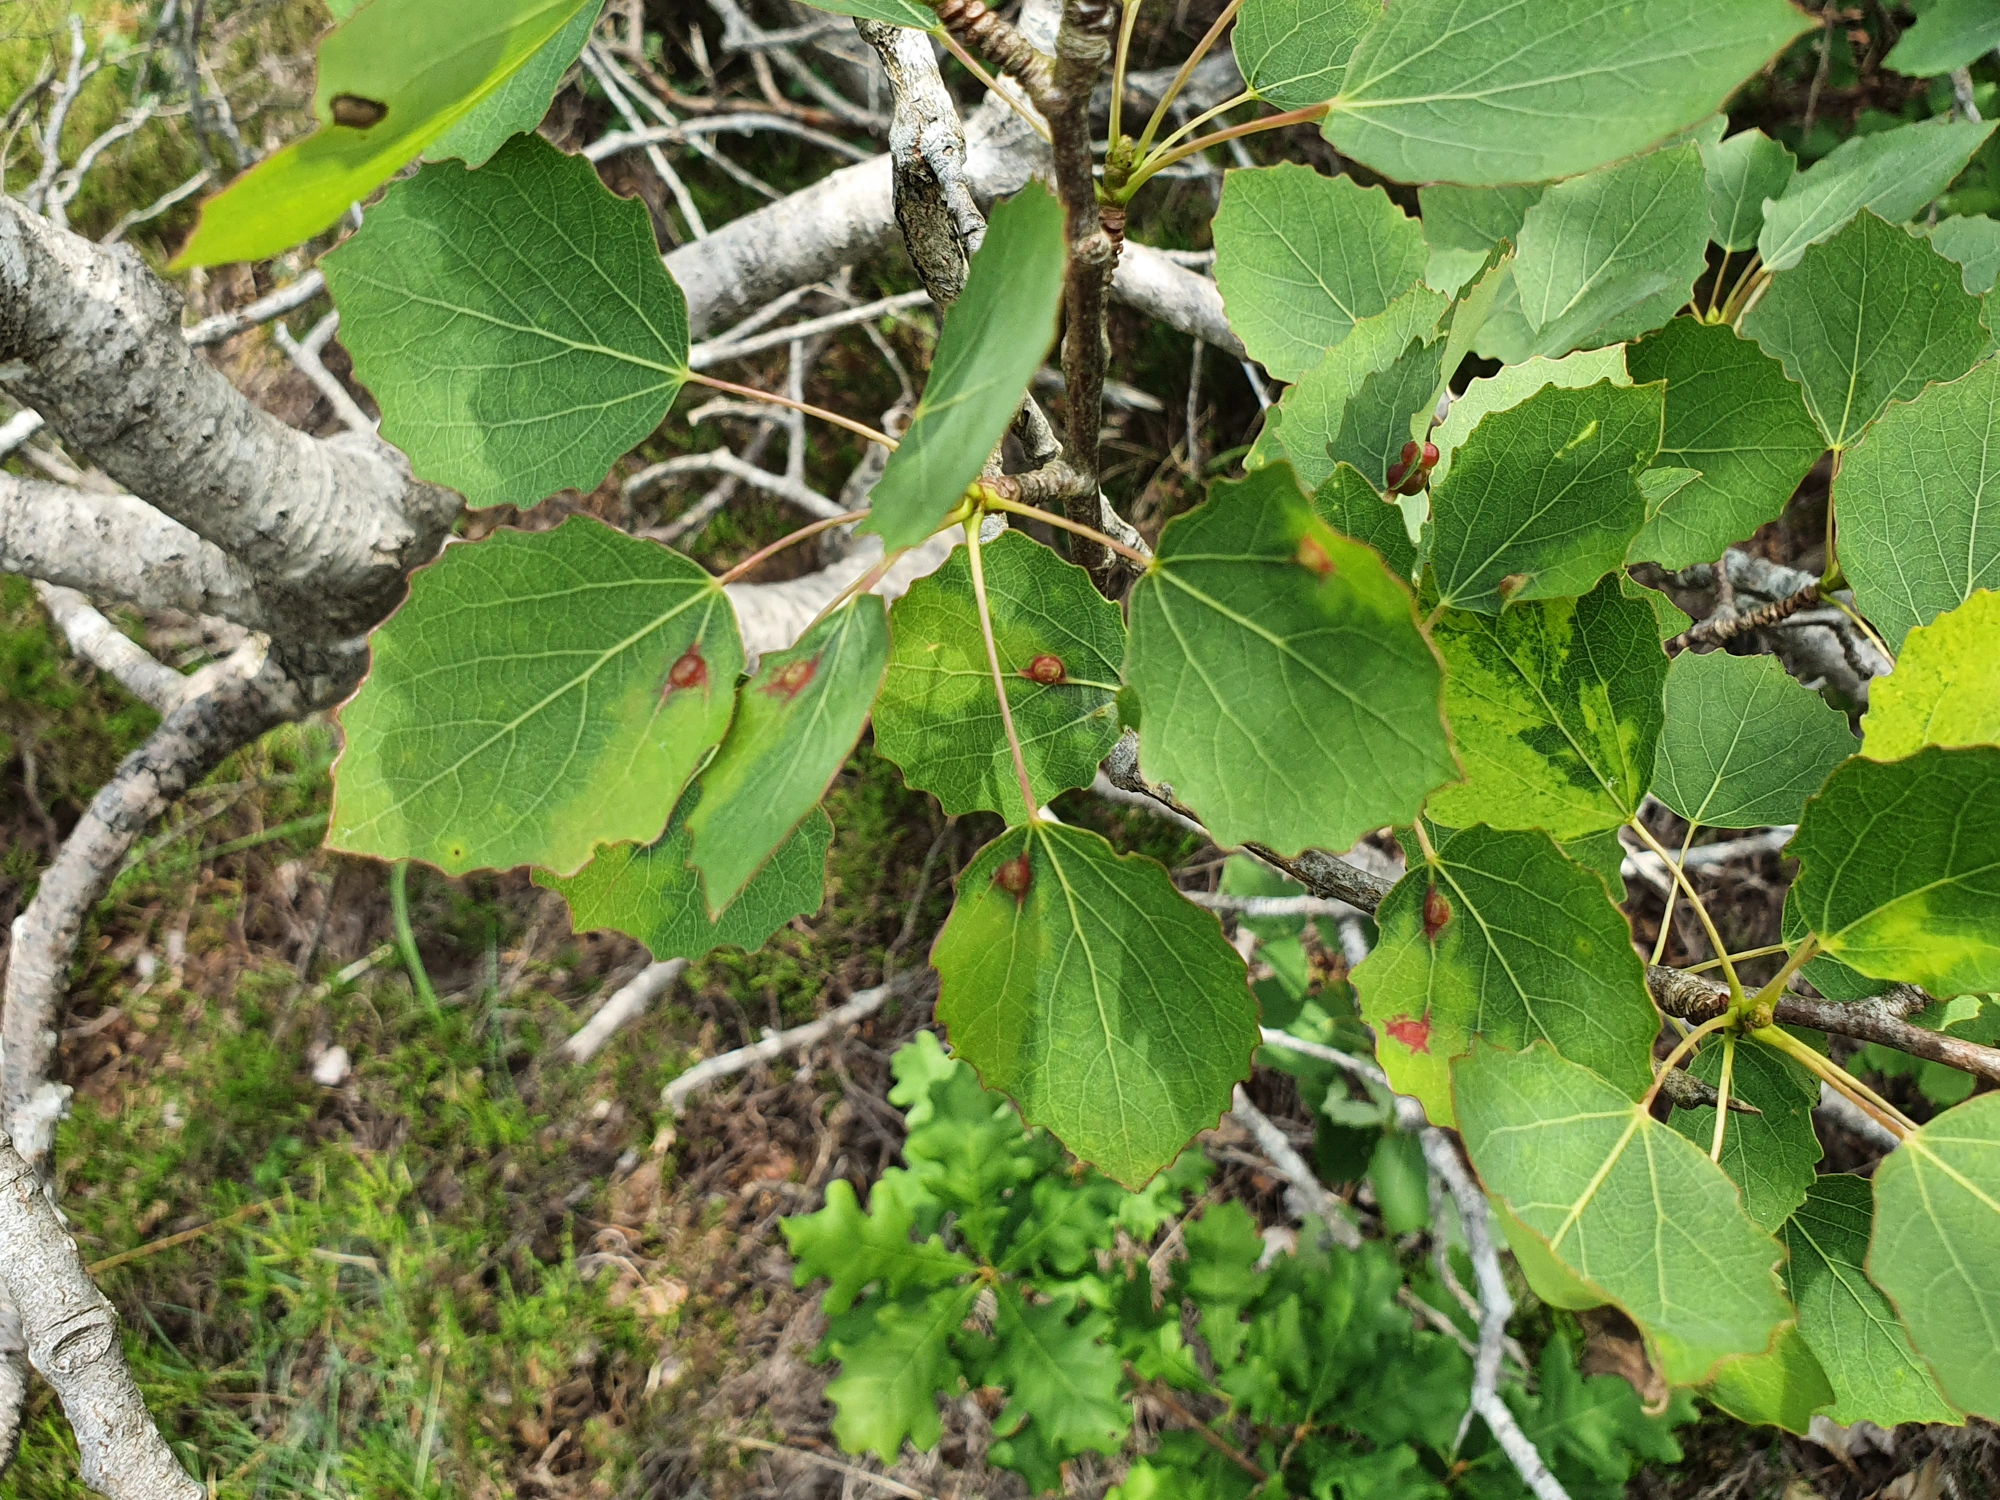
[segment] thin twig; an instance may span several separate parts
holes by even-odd
[[[582,1063],[593,1059],[620,1029],[646,1011],[657,997],[671,987],[688,966],[686,958],[675,958],[649,964],[608,999],[577,1032],[565,1041],[562,1050],[570,1062]]]
[[[924,1492],[887,1476],[804,1449],[750,1437],[732,1436],[727,1440],[737,1446],[747,1447],[800,1459],[808,1463],[873,1485],[910,1500],[935,1500]]]
[[[1328,1193],[1314,1172],[1275,1125],[1251,1101],[1240,1084],[1234,1090],[1231,1114],[1254,1138],[1258,1146],[1287,1183],[1286,1201],[1298,1220],[1318,1219],[1325,1225],[1329,1238],[1346,1250],[1358,1250],[1363,1240],[1345,1205]]]

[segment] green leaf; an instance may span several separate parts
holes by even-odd
[[[1846,1003],[1882,994],[1888,986],[1888,981],[1866,977],[1833,957],[1821,954],[1807,961],[1799,973],[1826,999]],[[1781,915],[1781,939],[1786,946],[1794,948],[1808,936],[1809,927],[1797,904],[1798,889],[1796,883],[1787,888]]]
[[[586,7],[594,12],[600,0],[378,0],[339,25],[320,43],[314,109],[320,127],[315,133],[272,154],[205,204],[197,229],[175,262],[176,268],[266,259],[328,227],[499,90]],[[350,98],[375,119],[366,126],[336,123],[336,102]]]
[[[1328,101],[1338,92],[1356,42],[1380,13],[1376,0],[1246,0],[1237,13],[1231,37],[1233,52],[1247,88],[1278,111],[1289,111]]]
[[[1169,782],[1226,848],[1260,840],[1289,853],[1310,846],[1344,850],[1370,829],[1409,822],[1429,790],[1456,773],[1438,705],[1440,670],[1417,625],[1409,589],[1392,578],[1373,552],[1333,533],[1313,517],[1287,468],[1275,464],[1237,483],[1217,482],[1207,504],[1168,523],[1149,571],[1132,589],[1126,680],[1138,695],[1144,716],[1143,764],[1152,780]]]
[[[1430,440],[1440,449],[1439,461],[1431,473],[1434,488],[1449,474],[1454,455],[1486,415],[1518,406],[1538,391],[1552,385],[1576,390],[1605,379],[1618,386],[1631,385],[1623,345],[1575,353],[1554,360],[1536,356],[1504,366],[1493,375],[1472,380],[1453,402],[1445,420],[1432,432]]]
[[[2000,278],[2000,221],[1981,215],[1950,217],[1938,223],[1928,236],[1936,250],[1962,265],[1962,282],[1967,292],[1976,296],[1992,291]]]
[[[1020,532],[1009,530],[981,549],[993,633],[1031,784],[1041,806],[1068,788],[1087,786],[1118,735],[1115,702],[1126,637],[1118,607],[1100,595],[1086,573]],[[942,568],[915,582],[891,612],[893,643],[887,677],[875,709],[876,749],[902,768],[907,784],[934,793],[950,815],[990,809],[1018,823],[1026,814],[998,709],[972,588],[968,554],[956,547]],[[1041,661],[1043,675],[1054,675],[1048,657],[1061,669],[1059,681],[1041,682],[1031,671]]]
[[[816,809],[791,833],[733,902],[712,919],[697,871],[688,862],[690,843],[685,827],[690,802],[702,794],[699,781],[683,796],[665,835],[653,845],[621,843],[604,846],[573,877],[533,871],[535,884],[559,892],[570,907],[574,930],[582,932],[608,928],[627,933],[645,945],[657,961],[674,957],[699,958],[723,944],[754,952],[792,916],[817,913],[824,899],[826,857],[834,829],[828,817]]]
[[[1653,747],[1661,732],[1661,692],[1669,669],[1647,604],[1624,596],[1618,577],[1608,577],[1587,596],[1518,605],[1496,616],[1449,610],[1432,626],[1433,639],[1446,663],[1445,708],[1467,779],[1434,792],[1426,808],[1431,817],[1456,828],[1482,822],[1505,828],[1542,828],[1562,840],[1617,826],[1636,814],[1653,773]]]
[[[1908,76],[1929,77],[1944,74],[1978,60],[1983,53],[2000,46],[2000,17],[1985,0],[1931,0],[1913,25],[1906,29],[1884,60],[1885,65]]]
[[[1885,764],[1855,756],[1834,772],[1821,792],[1807,803],[1799,830],[1786,851],[1802,863],[1795,885],[1798,909],[1826,951],[1867,975],[1919,984],[1939,996],[2000,990],[2000,819],[1992,815],[2000,796],[2000,747],[1927,748],[1906,759]]]
[[[880,21],[919,30],[935,31],[939,29],[938,17],[933,9],[914,0],[813,0],[813,8],[838,14]]]
[[[1324,450],[1329,460],[1352,465],[1370,485],[1386,486],[1388,471],[1415,436],[1427,429],[1442,379],[1443,338],[1427,342],[1415,340],[1386,368],[1369,374],[1343,408],[1339,428]]]
[[[471,169],[483,165],[511,136],[536,130],[549,110],[552,97],[589,38],[602,8],[602,0],[586,0],[572,18],[481,102],[453,124],[422,153],[426,162],[458,157]]]
[[[2000,1327],[2000,1193],[2000,1095],[1988,1092],[1933,1118],[1879,1164],[1874,1179],[1876,1209],[1866,1271],[1895,1304],[1917,1350],[1929,1363],[1946,1397],[1955,1405],[1990,1420],[2000,1417],[2000,1341],[1987,1332]]]
[[[975,1282],[928,1291],[912,1291],[892,1299],[875,1299],[832,1320],[823,1348],[842,1363],[841,1374],[826,1385],[825,1396],[837,1409],[832,1432],[848,1453],[872,1452],[886,1464],[896,1462],[906,1438],[922,1451],[935,1447],[943,1433],[936,1396],[955,1387],[962,1371],[949,1343],[971,1311],[980,1286]]]
[[[1065,260],[1061,208],[1043,186],[1032,180],[991,214],[986,238],[972,260],[964,290],[946,318],[926,384],[909,425],[871,494],[871,513],[857,530],[879,534],[890,552],[920,543],[944,521],[979,475],[1019,409],[1021,399],[1052,342]]]
[[[1315,515],[1335,531],[1374,547],[1395,576],[1407,580],[1414,577],[1417,566],[1416,544],[1410,537],[1402,509],[1391,499],[1384,496],[1350,464],[1341,463],[1313,494],[1311,505]]]
[[[1666,675],[1664,732],[1660,737],[1653,779],[1654,794],[1678,815],[1707,827],[1746,828],[1796,822],[1805,801],[1858,746],[1845,716],[1827,707],[1821,698],[1792,679],[1774,657],[1684,652],[1674,659]]]
[[[1362,187],[1349,177],[1329,177],[1301,164],[1228,171],[1213,225],[1216,254],[1215,275],[1231,324],[1249,353],[1277,380],[1294,383],[1346,337],[1359,320],[1380,314],[1422,277],[1426,255],[1421,225],[1406,216],[1381,187]]]
[[[1811,1113],[1819,1098],[1819,1084],[1812,1074],[1771,1047],[1744,1041],[1734,1047],[1731,1096],[1757,1107],[1761,1114],[1728,1113],[1720,1165],[1741,1191],[1747,1216],[1760,1227],[1776,1231],[1806,1196],[1822,1154]],[[1713,1107],[1676,1108],[1668,1123],[1707,1154],[1712,1148],[1716,1116]],[[1725,1050],[1723,1041],[1713,1039],[1687,1064],[1690,1073],[1719,1088]]]
[[[1021,1470],[1040,1491],[1061,1487],[1060,1463],[1086,1451],[1112,1455],[1118,1452],[1131,1425],[1132,1409],[1122,1399],[1122,1369],[1118,1351],[1103,1340],[1112,1329],[1111,1318],[1093,1310],[1071,1324],[1065,1302],[1029,1304],[1015,1284],[998,1285],[994,1320],[995,1354],[982,1373],[987,1381],[1009,1391],[1009,1405],[995,1421],[994,1461]],[[1022,1463],[1031,1454],[1042,1462]]]
[[[2000,587],[2000,492],[2000,360],[1987,360],[1964,375],[1916,394],[1916,399],[1888,409],[1864,443],[1847,456],[1834,486],[1839,561],[1855,590],[1856,601],[1894,651],[1910,630],[1957,606],[1977,589]]]
[[[1744,540],[1780,512],[1826,447],[1797,387],[1776,362],[1727,326],[1680,316],[1625,350],[1625,364],[1636,382],[1666,381],[1664,434],[1657,462],[1695,471],[1689,481],[1649,499],[1647,523],[1633,543],[1628,557],[1675,569],[1718,557],[1729,544]]]
[[[1654,1119],[1618,1088],[1542,1043],[1515,1054],[1482,1044],[1453,1068],[1458,1121],[1470,1156],[1483,1181],[1564,1265],[1616,1301],[1644,1331],[1670,1384],[1700,1383],[1723,1358],[1767,1351],[1779,1326],[1793,1316],[1775,1272],[1783,1253],[1774,1238],[1750,1223],[1722,1171],[1700,1149]]]
[[[1664,393],[1660,385],[1618,387],[1608,380],[1578,390],[1548,386],[1519,405],[1487,416],[1457,451],[1449,474],[1433,491],[1428,554],[1441,604],[1495,614],[1508,602],[1581,595],[1618,564],[1644,518],[1645,501],[1636,481],[1659,447]]]
[[[1928,1367],[1916,1354],[1888,1299],[1864,1272],[1875,1206],[1869,1182],[1847,1174],[1818,1176],[1801,1207],[1782,1228],[1789,1255],[1783,1275],[1798,1309],[1799,1329],[1808,1344],[1823,1355],[1822,1366],[1834,1392],[1830,1419],[1845,1426],[1865,1419],[1889,1428],[1905,1422],[1958,1422],[1961,1416],[1944,1400]],[[1887,1173],[1891,1195],[1896,1191],[1897,1172]]]
[[[1813,1415],[1834,1401],[1834,1392],[1823,1366],[1794,1324],[1783,1325],[1769,1353],[1732,1357],[1716,1367],[1706,1394],[1718,1407],[1741,1421],[1755,1425],[1772,1425],[1801,1436],[1808,1434]]]
[[[738,688],[736,711],[715,758],[702,773],[704,796],[688,817],[692,864],[701,871],[710,911],[721,912],[739,893],[796,826],[816,806],[857,741],[884,677],[889,655],[889,628],[885,603],[873,594],[861,596],[816,624],[792,647],[764,654],[754,674]]]
[[[1775,272],[1795,266],[1808,246],[1821,242],[1864,209],[1893,224],[1908,220],[1943,191],[1994,129],[1994,123],[1956,122],[1938,119],[1852,136],[1798,177],[1767,207],[1758,246],[1766,268]]]
[[[1677,0],[1671,4],[1635,7],[1620,0],[1541,0],[1536,5],[1470,6],[1459,0],[1400,0],[1360,41],[1323,131],[1341,152],[1398,181],[1498,185],[1565,177],[1629,156],[1718,110],[1730,93],[1805,29],[1807,19],[1783,0]]]
[[[1353,975],[1363,1015],[1377,1033],[1377,1055],[1397,1091],[1418,1097],[1434,1123],[1453,1124],[1450,1067],[1479,1038],[1513,1049],[1541,1039],[1634,1099],[1651,1083],[1650,1044],[1659,1026],[1625,919],[1610,902],[1602,877],[1572,861],[1541,831],[1498,831],[1482,826],[1460,831],[1438,848],[1435,864],[1418,864],[1398,882],[1377,913],[1379,943]]]
[[[1680,1462],[1684,1455],[1672,1429],[1696,1420],[1694,1403],[1685,1391],[1672,1394],[1663,1413],[1649,1413],[1631,1384],[1614,1374],[1580,1378],[1571,1341],[1559,1332],[1545,1344],[1537,1368],[1534,1395],[1509,1382],[1505,1397],[1518,1414],[1525,1434],[1544,1455],[1572,1496],[1615,1500],[1644,1460],[1663,1466]]]
[[[1232,1086],[1247,1075],[1257,1036],[1256,1008],[1247,988],[1243,961],[1225,941],[1215,917],[1182,899],[1159,864],[1138,856],[1118,856],[1098,834],[1040,820],[1000,835],[961,874],[956,905],[932,953],[942,984],[937,1010],[958,1054],[978,1068],[985,1084],[1014,1098],[1027,1122],[1048,1127],[1069,1149],[1130,1188],[1140,1185],[1228,1108]]]
[[[450,873],[533,864],[564,874],[581,866],[599,842],[656,840],[685,785],[729,724],[742,650],[729,602],[712,576],[678,553],[579,515],[544,533],[501,530],[476,543],[449,545],[439,561],[413,575],[409,600],[372,636],[372,671],[339,716],[347,745],[337,767],[328,846],[347,852],[422,859]]]
[[[686,379],[688,328],[683,295],[661,262],[644,205],[612,196],[583,157],[567,156],[533,134],[513,139],[476,173],[450,163],[432,165],[393,188],[357,234],[323,261],[356,372],[382,405],[384,436],[408,453],[418,475],[455,488],[473,505],[532,504],[560,488],[594,489],[615,461],[655,429]]]
[[[1514,268],[1520,312],[1533,336],[1528,352],[1548,356],[1619,342],[1660,325],[1687,301],[1695,279],[1703,273],[1710,228],[1709,205],[1700,152],[1691,144],[1621,162],[1551,186],[1524,217]]]
[[[780,1222],[794,1261],[793,1284],[802,1288],[821,1276],[830,1280],[823,1306],[832,1316],[846,1312],[868,1287],[879,1284],[888,1298],[909,1290],[941,1287],[978,1270],[970,1258],[946,1248],[937,1233],[917,1242],[910,1237],[928,1198],[916,1178],[904,1169],[890,1168],[871,1187],[867,1213],[861,1212],[852,1183],[838,1177],[827,1185],[824,1208],[817,1213],[786,1218]]]
[[[2000,594],[1982,589],[1926,626],[1916,627],[1904,638],[1892,672],[1873,681],[1864,726],[1864,753],[1876,760],[1902,759],[1927,745],[2000,744],[2000,654],[1993,649],[2000,636]]]
[[[1907,401],[1932,381],[1952,381],[1972,367],[1990,342],[1978,300],[1963,291],[1957,266],[1920,239],[1864,210],[1833,238],[1805,250],[1794,267],[1773,275],[1764,296],[1742,317],[1741,330],[1782,363],[1786,373],[1802,387],[1805,403],[1830,447],[1850,448],[1892,401]]]
[[[1763,201],[1778,198],[1793,178],[1797,162],[1791,150],[1757,130],[1745,130],[1702,150],[1705,179],[1709,197],[1712,240],[1727,251],[1742,251],[1755,245],[1764,222]]]
[[[1487,263],[1497,245],[1517,242],[1526,212],[1538,201],[1544,189],[1540,184],[1492,188],[1467,188],[1444,183],[1421,187],[1419,196],[1422,227],[1430,252],[1424,280],[1435,289],[1454,295]]]

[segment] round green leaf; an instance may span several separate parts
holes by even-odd
[[[1910,631],[1904,639],[1892,672],[1871,682],[1869,706],[1864,722],[1864,753],[1876,760],[1902,759],[1927,745],[2000,744],[2000,614],[2000,595],[1983,588],[1972,593],[1963,604]]]
[[[1217,918],[1180,897],[1161,865],[1140,856],[1120,856],[1096,833],[1041,821],[1006,832],[983,850],[960,877],[956,905],[931,954],[942,981],[937,1011],[957,1054],[978,1068],[983,1083],[1014,1098],[1027,1122],[1048,1127],[1071,1151],[1131,1188],[1140,1186],[1228,1108],[1234,1084],[1247,1076],[1259,1031],[1242,960],[1224,940]]]
[[[1778,198],[1793,178],[1797,162],[1791,150],[1757,130],[1746,130],[1702,149],[1706,187],[1709,195],[1712,240],[1728,251],[1747,250],[1756,243],[1764,221],[1763,201]]]
[[[1456,451],[1487,414],[1516,407],[1538,391],[1550,385],[1579,389],[1605,379],[1618,386],[1631,385],[1623,344],[1602,349],[1571,353],[1557,360],[1534,355],[1519,362],[1507,364],[1490,376],[1475,378],[1453,401],[1444,421],[1436,426],[1429,439],[1439,448],[1439,461],[1431,475],[1432,487],[1440,485],[1449,473]]]
[[[1767,270],[1784,270],[1796,264],[1806,247],[1825,239],[1864,208],[1895,224],[1909,219],[1944,190],[1995,128],[1994,123],[1936,119],[1876,132],[1853,135],[1799,176],[1766,208],[1758,245]]]
[[[1747,1424],[1777,1426],[1802,1437],[1809,1433],[1813,1415],[1834,1401],[1834,1391],[1818,1359],[1795,1325],[1784,1325],[1768,1353],[1732,1357],[1717,1366],[1706,1393],[1719,1408]]]
[[[536,130],[548,112],[552,97],[589,38],[602,10],[602,0],[586,0],[572,18],[492,92],[423,150],[426,162],[458,157],[471,169],[483,165],[511,136]]]
[[[2000,277],[2000,222],[1984,215],[1964,215],[1941,220],[1927,236],[1938,251],[1962,266],[1962,282],[1967,292],[1977,296],[1992,291]]]
[[[564,487],[592,491],[616,461],[656,427],[685,380],[688,330],[684,297],[661,262],[644,204],[611,195],[589,163],[532,134],[514,138],[476,173],[452,163],[433,164],[391,190],[357,234],[323,261],[357,373],[382,406],[384,436],[407,452],[418,475],[455,488],[475,507],[507,503],[527,506]]]
[[[373,634],[371,673],[339,714],[347,746],[337,765],[328,846],[383,858],[415,857],[451,873],[532,864],[567,873],[580,867],[600,842],[656,840],[687,781],[722,735],[733,709],[732,685],[745,660],[731,609],[715,579],[688,558],[579,515],[544,533],[500,530],[480,542],[450,545],[438,562],[413,575],[409,601]]]
[[[1404,513],[1393,497],[1386,497],[1351,464],[1342,463],[1314,492],[1311,503],[1314,514],[1335,531],[1374,547],[1397,578],[1413,579],[1417,565],[1416,543],[1410,537]]]
[[[1101,596],[1085,572],[1020,532],[1009,530],[982,548],[982,562],[994,637],[1014,722],[1038,806],[1072,787],[1087,786],[1119,734],[1115,703],[1126,636],[1118,607]],[[1025,817],[977,614],[968,554],[958,547],[939,570],[916,581],[892,610],[893,641],[888,674],[875,709],[876,750],[901,767],[907,784],[934,794],[949,814],[991,810],[1017,822]]]
[[[1372,828],[1410,822],[1426,793],[1456,772],[1438,707],[1439,665],[1417,626],[1411,594],[1368,548],[1341,538],[1314,518],[1287,467],[1275,464],[1238,483],[1218,482],[1208,503],[1167,525],[1153,565],[1132,591],[1126,680],[1139,696],[1144,722],[1143,762],[1151,779],[1169,782],[1225,847],[1258,840],[1290,853],[1309,846],[1343,850]]]
[[[2000,13],[1993,10],[1987,0],[1934,0],[1923,8],[1914,24],[1904,30],[1884,61],[1887,66],[1913,77],[1932,77],[1972,63],[1988,51],[2000,46]]]
[[[1653,780],[1654,794],[1678,815],[1707,827],[1750,828],[1796,822],[1807,797],[1824,783],[1829,773],[1858,748],[1845,716],[1829,709],[1817,695],[1790,678],[1774,656],[1737,656],[1720,651],[1705,655],[1685,651],[1674,659],[1665,677],[1665,729],[1660,738]]]
[[[1353,46],[1381,12],[1376,0],[1244,0],[1232,28],[1231,45],[1248,89],[1276,109],[1287,112],[1331,99],[1339,90]]]

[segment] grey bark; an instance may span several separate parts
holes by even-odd
[[[0,1279],[0,1474],[10,1465],[18,1449],[25,1400],[28,1367],[26,1337],[19,1313],[4,1283]]]
[[[940,310],[953,304],[965,284],[969,258],[983,237],[985,221],[965,180],[966,142],[955,102],[945,87],[928,34],[908,28],[857,19],[856,31],[880,56],[892,91],[893,113],[889,135],[893,210],[918,276]]]
[[[76,653],[122,684],[126,689],[164,716],[183,702],[192,681],[169,667],[117,630],[79,591],[38,581],[35,586],[41,601]]]

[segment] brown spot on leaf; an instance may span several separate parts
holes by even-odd
[[[1035,682],[1044,685],[1056,685],[1066,681],[1066,669],[1061,657],[1051,654],[1042,654],[1035,656],[1022,675]]]
[[[673,662],[668,671],[666,681],[661,694],[663,698],[674,689],[706,688],[709,681],[707,666],[697,646],[692,646]]]
[[[1523,572],[1507,575],[1498,583],[1497,592],[1504,605],[1528,585],[1532,577],[1530,573]]]
[[[1018,904],[1023,901],[1032,881],[1032,872],[1026,851],[1001,863],[993,875],[993,883],[1014,896]]]
[[[1298,563],[1324,580],[1335,572],[1335,565],[1323,546],[1314,537],[1307,535],[1300,539],[1296,555]]]
[[[1429,1053],[1432,1024],[1427,1015],[1422,1018],[1412,1018],[1406,1015],[1393,1018],[1385,1024],[1385,1029],[1392,1038],[1414,1052]]]
[[[811,682],[816,673],[819,658],[814,656],[787,663],[776,671],[768,682],[762,685],[761,692],[784,701],[790,701]]]
[[[352,94],[344,93],[334,96],[330,105],[333,122],[337,125],[362,130],[368,129],[381,122],[388,114],[388,106],[381,102]]]
[[[1426,892],[1423,911],[1423,921],[1425,938],[1434,944],[1438,934],[1452,918],[1452,909],[1448,901],[1433,884]]]

